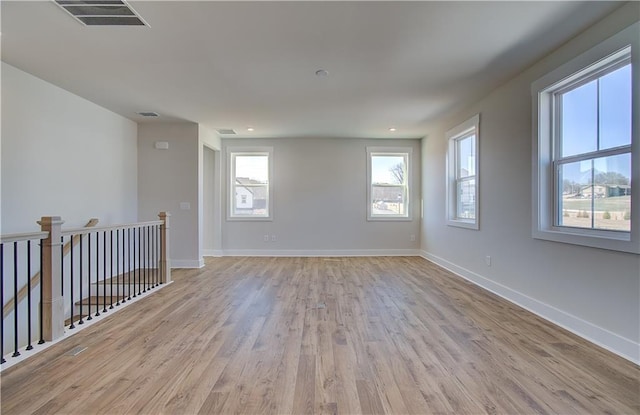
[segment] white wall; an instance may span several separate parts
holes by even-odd
[[[203,187],[202,191],[203,209],[203,217],[201,222],[203,239],[202,247],[204,256],[219,256],[222,254],[221,235],[221,228],[222,208],[220,190],[220,151],[213,150],[208,147],[203,147]]]
[[[201,167],[199,178],[200,197],[199,216],[201,243],[201,249],[200,256],[222,256],[221,222],[222,218],[221,191],[220,151],[222,146],[220,138],[215,130],[199,123],[199,158]]]
[[[350,255],[375,254],[407,254],[416,253],[419,247],[420,199],[420,140],[381,140],[314,138],[282,138],[278,139],[223,139],[223,163],[226,167],[226,146],[273,146],[274,175],[272,179],[273,221],[223,221],[223,252],[228,255]],[[366,177],[366,146],[412,146],[414,155],[411,165],[411,173],[413,178],[412,221],[367,222]],[[225,166],[223,188],[223,209],[228,209],[227,174]],[[276,236],[276,241],[264,242],[264,235]],[[412,234],[417,236],[415,242],[409,241]]]
[[[422,247],[425,256],[563,326],[636,362],[640,361],[640,256],[533,239],[531,235],[532,114],[530,85],[534,80],[637,20],[639,4],[635,3],[622,8],[532,67],[466,110],[443,118],[432,124],[427,138],[423,139],[423,193],[425,204],[422,232]],[[479,111],[480,115],[480,230],[476,231],[445,226],[445,177],[446,131]],[[491,268],[485,264],[485,255],[492,256]]]
[[[36,221],[42,216],[59,215],[66,221],[64,227],[81,227],[92,217],[100,218],[100,224],[128,223],[137,221],[137,125],[133,122],[2,62],[2,194],[2,233],[26,232],[39,229]]]
[[[140,124],[138,130],[138,215],[140,221],[157,220],[158,211],[166,211],[171,214],[170,223],[171,238],[170,243],[170,256],[173,267],[198,267],[202,265],[200,228],[199,221],[200,201],[199,194],[201,186],[199,181],[201,148],[199,140],[198,124],[186,122],[182,123],[158,123]],[[155,141],[164,141],[170,143],[167,150],[155,149]],[[181,209],[181,203],[189,203],[189,209]]]

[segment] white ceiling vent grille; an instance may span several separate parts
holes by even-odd
[[[159,114],[155,112],[149,111],[142,111],[136,113],[144,117],[159,117]]]
[[[232,129],[217,129],[217,131],[219,134],[230,135],[236,134],[236,132]]]
[[[149,26],[141,18],[125,1],[117,0],[54,0],[58,5],[77,20],[86,26]]]

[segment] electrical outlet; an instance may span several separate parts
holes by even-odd
[[[264,235],[263,238],[264,242],[268,242],[269,240],[269,235]]]
[[[411,242],[415,242],[416,241],[416,237],[415,234],[411,234],[410,236],[410,240]]]
[[[491,267],[492,262],[491,260],[491,256],[487,255],[485,258],[485,262],[487,266]]]

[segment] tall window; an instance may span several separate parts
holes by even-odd
[[[228,153],[229,177],[229,211],[228,218],[233,219],[271,219],[270,183],[271,169],[271,158],[272,150],[268,148],[258,150],[250,149],[239,149],[229,148]]]
[[[637,224],[638,208],[638,184],[631,181],[638,173],[637,157],[638,141],[632,126],[638,122],[638,110],[634,108],[638,101],[638,58],[631,53],[639,47],[640,25],[636,23],[613,37],[589,50],[536,81],[532,86],[535,101],[534,120],[534,137],[536,144],[534,158],[534,207],[533,236],[537,238],[615,250],[640,253],[640,232]]]
[[[599,70],[589,71],[565,87],[553,90],[555,111],[556,136],[554,154],[554,181],[556,192],[555,224],[559,226],[629,232],[631,228],[631,75],[630,50],[626,50],[619,58],[613,59]]]
[[[367,150],[368,160],[368,220],[409,220],[410,190],[410,172],[409,167],[411,152],[411,148],[400,148],[370,147]]]
[[[479,116],[478,114],[447,132],[448,146],[447,168],[448,172],[447,188],[448,216],[448,225],[457,226],[474,229],[478,229],[478,150]]]

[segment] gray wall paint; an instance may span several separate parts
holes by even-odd
[[[226,146],[270,146],[274,147],[273,208],[273,221],[258,222],[236,221],[223,221],[223,248],[227,254],[247,252],[262,253],[270,252],[281,253],[336,252],[355,253],[376,250],[390,252],[398,252],[404,250],[417,250],[419,245],[420,199],[420,140],[381,140],[314,138],[282,138],[247,140],[229,139],[223,140],[223,160],[226,166]],[[413,179],[412,220],[392,222],[366,222],[366,146],[412,146],[413,152],[411,172]],[[223,189],[224,209],[227,209],[227,173],[225,167]],[[277,240],[267,242],[263,240],[264,235],[275,235]],[[410,242],[410,234],[416,235],[416,242]]]
[[[219,197],[219,188],[217,185],[219,172],[217,167],[219,163],[219,153],[205,146],[203,152],[203,188],[202,192],[203,198],[203,220],[202,224],[203,230],[203,251],[205,254],[220,250],[219,239],[221,239],[216,236],[221,234],[220,222],[216,220],[216,211],[220,210]]]
[[[97,217],[102,225],[137,221],[137,148],[136,143],[137,125],[133,122],[7,64],[2,63],[2,233],[30,232],[39,228],[36,222],[41,216],[60,215],[65,221],[65,227],[83,227],[90,218]]]
[[[431,126],[428,136],[423,142],[423,193],[425,204],[422,232],[422,248],[427,256],[545,316],[584,336],[637,361],[640,339],[640,256],[533,239],[531,235],[532,114],[530,85],[535,79],[627,26],[638,18],[638,3],[618,11],[466,110],[439,120]],[[475,231],[445,226],[445,177],[446,131],[479,111],[480,115],[480,231]],[[485,265],[485,255],[492,256],[492,267]]]
[[[201,265],[199,211],[199,150],[200,146],[199,141],[198,125],[194,123],[153,123],[139,125],[138,138],[138,213],[140,221],[157,220],[158,211],[167,211],[171,213],[171,228],[170,255],[173,267],[196,267]],[[165,141],[169,143],[169,150],[159,150],[154,147],[155,141]],[[179,208],[182,202],[190,204],[190,209],[186,210]]]

